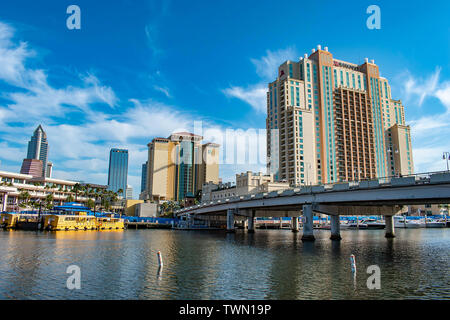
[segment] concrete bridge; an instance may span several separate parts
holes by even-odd
[[[445,204],[450,203],[450,172],[443,172],[418,174],[405,177],[395,177],[355,182],[327,185],[307,186],[286,190],[282,192],[278,191],[241,196],[199,204],[176,211],[175,215],[190,214],[201,220],[222,220],[226,217],[228,232],[234,232],[234,220],[247,220],[248,232],[254,232],[254,217],[292,217],[292,231],[297,232],[299,228],[299,217],[302,216],[303,231],[302,240],[314,240],[313,227],[313,212],[329,215],[331,223],[331,240],[341,240],[339,215],[384,215],[386,224],[386,238],[395,237],[393,216],[407,211],[406,205],[421,204]]]

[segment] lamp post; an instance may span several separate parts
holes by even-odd
[[[449,171],[449,164],[450,156],[450,152],[443,152],[443,160],[446,160],[447,167],[447,171]]]

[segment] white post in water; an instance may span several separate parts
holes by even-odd
[[[163,268],[161,267],[163,267],[163,263],[161,253],[162,252],[158,251],[157,254],[159,265],[159,267]]]
[[[227,231],[228,233],[232,233],[235,232],[234,225],[234,209],[228,209],[227,212]]]
[[[330,239],[333,240],[340,240],[342,239],[340,235],[340,220],[339,215],[331,215],[330,220],[331,218],[331,235]]]
[[[303,205],[303,231],[302,240],[307,241],[314,241],[315,239],[313,232],[313,212],[311,203],[306,205]]]
[[[8,194],[6,193],[4,193],[2,201],[2,211],[5,211],[6,213],[7,207]]]
[[[255,210],[251,210],[251,215],[252,216],[248,217],[248,221],[247,225],[248,233],[254,233],[255,231],[255,223],[254,225],[255,219]]]
[[[291,217],[291,226],[292,232],[295,232],[293,233],[299,232],[299,226],[298,217]]]
[[[356,271],[356,264],[355,255],[353,254],[350,255],[351,269],[352,273],[355,273]]]
[[[386,223],[385,229],[386,227],[385,236],[387,238],[394,238],[395,236],[394,227],[393,216],[389,215],[391,216],[385,216],[385,225]]]

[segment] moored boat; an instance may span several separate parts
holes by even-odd
[[[124,219],[117,218],[116,219],[112,213],[111,215],[104,217],[98,217],[97,220],[97,228],[100,230],[116,230],[123,229],[125,228]]]
[[[394,227],[397,228],[421,228],[422,226],[420,222],[416,220],[409,220],[402,216],[394,216]]]

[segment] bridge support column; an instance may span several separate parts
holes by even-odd
[[[315,239],[313,232],[313,213],[312,206],[313,205],[309,204],[307,205],[303,205],[303,231],[302,240],[305,241],[314,241]]]
[[[298,217],[292,217],[291,220],[291,228],[292,232],[295,232],[293,233],[299,232],[299,226]]]
[[[255,223],[254,225],[255,219],[255,210],[251,210],[251,216],[246,219],[248,219],[247,224],[248,224],[247,229],[248,229],[248,233],[254,233],[255,231]]]
[[[234,223],[234,209],[228,209],[227,212],[227,231],[228,233],[232,233],[235,232]]]
[[[385,237],[388,238],[394,238],[395,236],[395,232],[394,225],[393,216],[385,216],[385,225],[386,223],[385,230]]]
[[[6,193],[4,193],[2,200],[2,210],[0,211],[5,211],[7,210],[7,206],[8,194]]]
[[[331,235],[330,239],[333,240],[340,240],[342,239],[340,235],[340,222],[339,215],[332,215],[330,216],[331,226]]]

